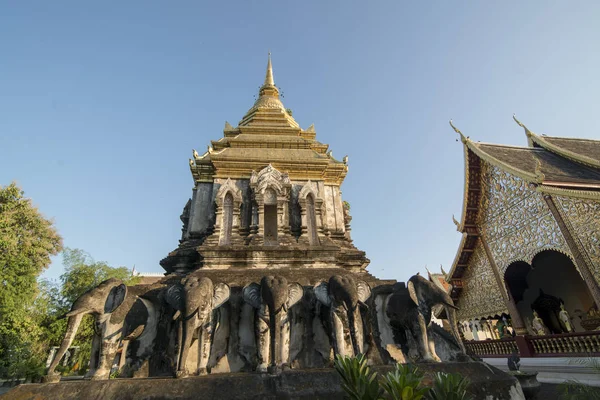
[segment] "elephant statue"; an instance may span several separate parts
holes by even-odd
[[[274,373],[289,367],[290,333],[290,308],[299,302],[303,296],[303,287],[297,283],[288,283],[286,278],[279,276],[266,276],[261,279],[260,284],[252,283],[244,287],[242,293],[244,301],[256,309],[255,322],[255,331],[259,364],[257,368],[258,372],[269,372]]]
[[[385,301],[385,314],[404,353],[408,354],[409,350],[406,333],[410,333],[416,344],[416,349],[421,362],[439,362],[440,360],[435,351],[435,344],[431,337],[428,337],[428,329],[431,323],[432,309],[439,304],[445,308],[452,335],[461,353],[465,354],[465,349],[460,337],[457,325],[456,313],[457,307],[455,307],[449,294],[429,280],[419,275],[413,275],[406,286],[401,282],[394,285],[394,290]]]
[[[366,307],[365,302],[371,295],[371,289],[366,282],[354,279],[351,275],[335,275],[330,278],[328,282],[321,282],[314,287],[314,294],[318,301],[329,308],[329,316],[334,352],[342,356],[352,356],[364,353],[364,333],[363,322],[360,309],[361,305]]]
[[[198,358],[197,367],[193,374],[203,375],[207,374],[207,365],[212,345],[213,332],[216,328],[213,316],[213,311],[224,304],[230,298],[230,287],[223,283],[215,284],[207,277],[200,277],[196,275],[191,275],[167,289],[165,297],[167,303],[177,310],[173,318],[178,324],[178,341],[179,345],[176,374],[178,378],[185,377],[189,375],[186,365],[188,354],[193,340],[198,339]]]
[[[45,381],[50,382],[57,382],[60,378],[55,369],[72,342],[83,318],[87,314],[94,315],[95,333],[92,342],[92,348],[90,362],[90,368],[85,376],[95,380],[108,379],[119,346],[123,340],[128,341],[136,339],[145,344],[138,346],[137,352],[140,357],[148,357],[151,353],[151,347],[155,338],[158,313],[153,302],[143,297],[162,288],[162,284],[132,286],[128,288],[120,279],[110,278],[83,294],[75,301],[70,311],[64,316],[68,317],[67,330],[64,338],[49,367]],[[122,357],[126,356],[126,345]]]

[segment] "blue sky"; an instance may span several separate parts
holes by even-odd
[[[600,138],[598,111],[600,91],[600,2],[533,1],[529,2],[271,1],[210,2],[190,1],[110,1],[96,2],[0,1],[0,186],[16,180],[44,214],[54,219],[66,246],[84,249],[96,259],[149,272],[160,272],[159,260],[177,246],[181,227],[179,216],[194,185],[187,165],[193,147],[202,153],[211,139],[220,139],[225,120],[235,126],[251,105],[264,76],[267,51],[272,50],[275,82],[284,91],[283,101],[303,128],[315,123],[319,141],[330,144],[336,158],[348,154],[350,171],[341,190],[352,206],[354,243],[371,258],[370,272],[380,277],[404,280],[419,270],[451,266],[460,238],[450,217],[461,214],[463,187],[463,151],[448,123],[450,117],[467,136],[482,141],[526,146],[525,134],[511,119],[513,112],[534,132],[558,136]],[[45,275],[56,279],[63,267],[57,257]]]

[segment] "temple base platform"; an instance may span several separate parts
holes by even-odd
[[[189,400],[201,398],[216,399],[256,400],[261,399],[343,399],[344,395],[337,372],[332,368],[283,371],[280,375],[272,375],[256,373],[236,373],[195,376],[183,379],[166,378],[113,379],[101,381],[82,380],[74,381],[62,381],[58,383],[24,384],[18,386],[0,397],[1,400],[34,400],[77,399],[98,400],[102,399],[123,400]],[[419,368],[426,373],[425,383],[431,383],[431,375],[437,372],[459,373],[470,378],[470,389],[475,399],[496,400],[524,400],[521,388],[515,378],[493,367],[479,361],[469,363],[448,363],[420,364]],[[381,374],[391,370],[393,366],[372,367]]]

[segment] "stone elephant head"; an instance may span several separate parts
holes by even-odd
[[[46,381],[55,382],[60,379],[55,372],[56,367],[73,340],[84,316],[90,314],[94,316],[96,332],[93,339],[90,363],[90,368],[87,375],[93,379],[107,379],[120,343],[123,339],[130,340],[138,338],[142,335],[151,336],[155,334],[156,320],[156,314],[155,309],[151,302],[140,297],[147,288],[151,289],[156,287],[149,285],[133,287],[133,293],[120,279],[110,278],[83,294],[75,301],[70,311],[64,316],[68,317],[67,330],[61,345],[49,367]],[[146,313],[139,325],[134,327],[127,327],[127,316],[133,309],[137,311],[142,310]],[[153,338],[147,341],[151,343]]]
[[[178,321],[178,338],[179,348],[177,362],[177,377],[184,377],[188,375],[186,364],[188,355],[193,339],[197,338],[199,351],[198,364],[193,372],[201,375],[206,373],[206,367],[209,359],[215,322],[213,318],[213,311],[225,303],[230,298],[230,287],[223,283],[215,284],[207,277],[199,277],[195,275],[191,275],[180,282],[168,288],[165,295],[167,303],[177,310],[173,319]]]
[[[342,355],[357,355],[364,353],[364,335],[363,322],[360,309],[360,305],[366,306],[364,302],[371,296],[371,290],[369,286],[366,282],[360,280],[356,280],[350,275],[335,275],[330,278],[328,282],[322,282],[314,287],[315,296],[319,302],[330,308],[330,315],[333,341],[335,353]],[[350,332],[349,338],[344,335],[345,330]]]
[[[440,361],[435,352],[435,346],[428,336],[428,328],[431,323],[432,309],[439,304],[444,307],[451,329],[452,336],[464,354],[465,349],[460,337],[457,324],[456,315],[456,308],[449,294],[432,282],[419,275],[415,275],[409,279],[406,288],[403,283],[396,284],[393,293],[389,295],[386,301],[385,312],[392,326],[400,336],[406,347],[405,331],[409,331],[416,343],[419,355],[422,361]],[[407,348],[404,348],[406,354]]]
[[[255,332],[257,340],[257,345],[259,364],[257,369],[262,372],[266,371],[268,367],[273,372],[289,366],[290,323],[289,318],[289,310],[303,298],[303,287],[297,283],[288,283],[286,278],[279,276],[266,276],[261,279],[260,284],[252,283],[243,288],[243,300],[257,310],[255,321]]]

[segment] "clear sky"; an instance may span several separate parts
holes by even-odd
[[[353,239],[371,260],[370,272],[380,277],[404,280],[427,265],[431,268],[450,267],[460,240],[451,215],[461,216],[463,192],[463,148],[448,124],[450,117],[461,130],[475,140],[526,146],[525,134],[511,119],[513,112],[535,133],[600,139],[600,1],[463,2],[459,1],[404,2],[400,1],[222,1],[0,1],[0,186],[16,180],[45,215],[54,219],[66,246],[84,249],[96,259],[149,272],[160,272],[159,260],[177,246],[181,227],[179,216],[193,186],[188,164],[194,147],[202,154],[210,140],[221,138],[225,120],[235,126],[251,105],[264,76],[268,50],[272,52],[275,82],[284,91],[284,102],[304,129],[314,122],[318,140],[330,144],[336,159],[349,154],[350,171],[342,188],[344,199],[351,203]],[[45,275],[56,278],[63,268],[57,257]]]

